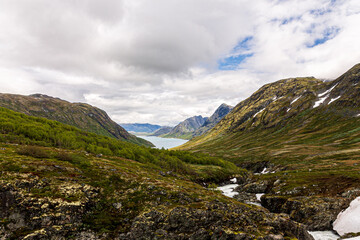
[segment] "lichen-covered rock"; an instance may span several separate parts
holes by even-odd
[[[332,230],[332,224],[335,220],[338,214],[349,205],[351,198],[337,197],[298,197],[276,196],[266,195],[261,198],[262,207],[263,206],[268,209],[272,212],[277,213],[284,213],[289,214],[290,218],[296,222],[300,222],[308,226],[308,229],[312,231]]]
[[[3,233],[0,235],[16,236],[18,232],[31,232],[23,238],[26,239],[50,239],[49,236],[66,236],[67,233],[82,225],[82,218],[95,202],[98,194],[98,190],[88,185],[72,184],[68,182],[61,185],[61,189],[58,192],[62,194],[63,198],[52,196],[54,193],[51,189],[50,183],[46,183],[35,176],[23,174],[18,174],[15,179],[7,182],[3,181],[0,182],[0,218],[6,222],[2,228]]]
[[[104,206],[103,189],[99,189],[86,184],[69,181],[54,182],[50,179],[45,181],[33,174],[17,174],[11,174],[0,181],[0,235],[2,239],[15,239],[40,240],[91,239],[177,239],[240,239],[247,240],[254,239],[271,240],[289,238],[312,240],[304,225],[296,223],[286,216],[274,214],[263,208],[254,207],[232,201],[214,200],[202,202],[198,198],[194,198],[183,192],[172,192],[164,188],[145,186],[140,193],[150,189],[146,196],[151,194],[147,207],[133,215],[124,211],[125,207],[133,206],[120,193],[113,196],[113,201]],[[112,219],[102,215],[105,206],[112,208],[109,214],[123,211],[126,217],[117,222],[113,229],[104,234],[101,228],[93,228],[91,224],[97,225],[112,224]],[[133,192],[140,190],[141,186],[126,190]],[[172,205],[168,200],[173,199]]]
[[[206,209],[191,209],[180,207],[175,208],[166,214],[159,211],[150,211],[139,216],[135,219],[129,233],[119,235],[119,239],[200,239],[245,239],[284,239],[284,236],[307,240],[313,239],[307,232],[304,225],[294,222],[286,216],[272,214],[262,209],[250,209],[246,206],[242,207],[217,202],[208,204]],[[259,231],[259,227],[267,229],[267,234],[263,235]]]

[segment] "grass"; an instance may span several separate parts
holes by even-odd
[[[20,154],[37,158],[46,158],[50,157],[48,152],[43,147],[49,148],[53,147],[70,150],[77,150],[90,154],[120,157],[137,161],[146,164],[151,167],[165,171],[170,171],[179,174],[189,176],[195,181],[221,181],[228,178],[232,175],[241,173],[241,169],[237,168],[234,164],[217,157],[212,157],[206,154],[195,154],[181,151],[172,151],[156,149],[141,146],[111,138],[83,131],[71,126],[42,118],[32,117],[3,108],[0,108],[0,142],[7,142],[23,145],[16,151]],[[51,155],[52,157],[75,164],[81,164],[89,168],[89,164],[85,156],[72,155],[65,152]],[[197,171],[192,168],[192,164],[208,166],[208,171]],[[221,169],[214,168],[211,166],[217,166]]]
[[[319,189],[318,194],[335,195],[352,187],[359,187],[360,174],[360,118],[350,117],[341,113],[351,110],[319,108],[321,109],[308,109],[281,122],[266,128],[263,124],[253,128],[247,128],[240,130],[226,131],[216,135],[209,134],[189,142],[182,148],[196,152],[201,152],[230,161],[241,167],[255,165],[259,162],[266,163],[285,168],[289,177],[284,177],[276,174],[273,178],[281,178],[286,183],[288,190],[297,186],[306,185],[309,190],[314,182],[320,182],[326,186],[336,190],[330,191],[323,189]],[[343,188],[337,186],[339,182],[344,184]],[[324,184],[328,181],[332,184]]]
[[[131,225],[131,220],[147,209],[155,207],[160,203],[164,206],[173,207],[182,206],[196,202],[200,208],[205,207],[206,202],[217,199],[228,200],[219,193],[207,190],[192,181],[192,177],[187,175],[171,174],[163,176],[159,173],[162,168],[114,156],[104,156],[100,158],[93,154],[87,155],[79,150],[67,150],[49,147],[39,147],[42,151],[47,152],[48,157],[41,157],[19,154],[23,146],[17,145],[0,143],[0,147],[6,150],[0,151],[0,167],[3,172],[0,179],[9,183],[13,181],[39,179],[41,183],[36,185],[30,189],[31,196],[37,198],[45,198],[60,199],[65,202],[82,201],[86,196],[80,192],[68,192],[60,190],[67,186],[86,184],[100,190],[96,203],[84,218],[84,226],[99,232],[127,232]],[[206,171],[206,165],[192,165],[195,172]],[[222,167],[212,166],[209,174],[215,174]],[[114,204],[121,202],[120,210],[115,209]]]

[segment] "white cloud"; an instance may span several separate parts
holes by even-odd
[[[26,94],[39,92],[73,101],[84,101],[104,109],[118,122],[147,122],[173,125],[188,117],[201,114],[208,116],[223,102],[234,105],[249,95],[262,85],[282,78],[298,76],[314,76],[320,78],[333,78],[360,61],[360,31],[358,27],[360,20],[360,2],[356,0],[306,0],[302,1],[278,0],[237,0],[233,1],[211,0],[103,0],[87,0],[81,1],[61,0],[0,0],[1,9],[0,14],[0,82],[3,92]],[[217,63],[231,56],[235,57],[240,54],[251,54],[236,68],[230,71],[219,71]],[[246,49],[241,49],[239,43],[250,36]]]

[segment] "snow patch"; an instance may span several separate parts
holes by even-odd
[[[263,111],[265,108],[262,109],[256,113],[255,113],[253,117],[254,117]]]
[[[339,97],[334,98],[329,101],[328,105],[337,100],[342,96],[337,96]]]
[[[339,213],[337,217],[337,218],[333,224],[333,229],[339,234],[342,236],[348,233],[356,233],[360,232],[360,197],[357,197],[356,199],[351,202],[349,207],[345,210]]]
[[[231,198],[238,194],[239,193],[233,190],[238,186],[240,185],[236,184],[230,184],[228,185],[223,186],[216,188],[221,191],[222,191],[222,193],[226,196],[231,197]]]
[[[343,239],[346,240],[360,240],[360,236],[355,237]]]
[[[260,174],[268,174],[269,172],[266,167],[265,167]]]
[[[296,101],[302,97],[303,96],[300,96],[296,98],[292,101],[291,101],[290,105],[291,105],[296,102]]]
[[[286,112],[288,112],[292,109],[290,108],[286,110],[288,111]]]
[[[260,193],[256,194],[256,196],[257,200],[261,202],[261,196],[262,196],[266,193]]]
[[[328,90],[323,93],[320,95],[319,96],[320,98],[326,95],[332,91],[338,84],[335,85]]]
[[[246,204],[249,204],[258,206],[262,207],[262,205],[260,203],[256,202],[245,201]]]
[[[334,232],[330,231],[309,231],[309,232],[313,237],[316,240],[336,240],[341,236],[336,235]]]
[[[321,105],[327,98],[327,96],[321,98],[317,101],[316,101],[313,107],[314,108],[315,108]]]
[[[233,178],[229,180],[233,183],[237,183],[237,179],[235,178]]]

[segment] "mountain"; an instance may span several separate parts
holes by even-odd
[[[173,128],[168,127],[160,131],[153,134],[153,136],[170,137],[188,139],[190,139],[196,136],[199,136],[209,131],[225,116],[231,111],[232,107],[224,103],[219,106],[216,110],[209,118],[200,116],[196,116],[187,119],[179,124]]]
[[[253,172],[252,180],[242,184],[238,189],[239,197],[243,202],[250,195],[266,193],[261,198],[262,205],[271,211],[289,214],[291,219],[307,225],[311,231],[332,230],[332,223],[336,218],[339,212],[348,206],[349,201],[360,195],[359,187],[360,151],[360,64],[358,64],[336,79],[331,81],[323,81],[313,77],[284,79],[264,86],[240,103],[209,132],[194,138],[177,149],[206,153],[232,162]]]
[[[199,136],[209,131],[224,117],[231,111],[233,107],[224,103],[220,105],[216,110],[204,123],[204,124],[193,133],[193,136]]]
[[[227,198],[217,191],[201,186],[197,182],[213,183],[236,175],[239,179],[246,176],[245,172],[229,162],[202,154],[192,154],[188,152],[153,149],[84,131],[74,127],[43,118],[29,116],[0,107],[0,169],[0,235],[2,239],[191,239],[295,239],[312,240],[305,226],[292,221],[286,216],[277,214]]]
[[[129,132],[144,133],[150,133],[154,132],[162,127],[160,125],[156,125],[145,123],[146,124],[136,123],[120,123],[119,125],[125,129],[125,130]]]
[[[154,146],[149,142],[130,134],[116,123],[110,119],[106,112],[100,109],[84,103],[71,103],[67,101],[41,94],[36,94],[28,96],[9,94],[0,94],[0,107],[4,107],[19,112],[32,116],[41,117],[57,121],[74,126],[80,129],[102,135],[112,137],[141,145]]]
[[[162,135],[162,137],[189,139],[193,137],[192,136],[193,132],[201,127],[205,122],[208,118],[206,117],[204,118],[201,115],[197,116],[191,117],[183,121],[174,127],[168,134]]]
[[[241,102],[208,133],[193,140],[183,146],[188,149],[194,148],[198,149],[203,147],[207,148],[219,141],[230,141],[230,139],[238,139],[227,145],[222,144],[223,147],[232,149],[236,143],[237,152],[234,153],[244,155],[259,151],[251,148],[261,145],[261,149],[268,145],[270,142],[262,142],[263,138],[268,140],[270,132],[272,136],[279,134],[282,138],[273,138],[276,145],[287,152],[292,152],[294,148],[286,149],[289,142],[296,142],[294,139],[301,136],[301,139],[310,138],[325,142],[326,141],[315,134],[321,133],[318,131],[326,131],[327,135],[330,133],[335,134],[331,139],[335,140],[338,136],[334,133],[345,129],[338,126],[349,124],[349,128],[354,127],[352,124],[358,123],[358,115],[360,112],[360,99],[358,82],[360,73],[360,64],[358,64],[337,79],[332,81],[325,82],[312,77],[306,78],[294,78],[281,80],[274,83],[268,84],[262,87],[248,98]],[[244,141],[244,145],[239,145],[239,141]],[[283,143],[283,147],[278,146]],[[351,133],[357,133],[357,130]],[[306,136],[300,135],[306,133]],[[347,137],[352,136],[349,133]],[[256,158],[255,154],[252,158]],[[342,122],[337,122],[341,119]]]
[[[152,136],[159,136],[167,134],[173,129],[173,127],[165,126],[162,127],[151,134],[149,135]]]

